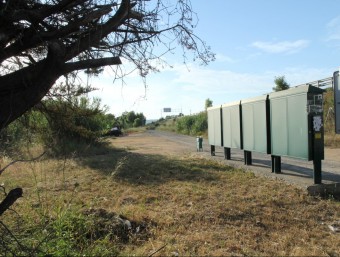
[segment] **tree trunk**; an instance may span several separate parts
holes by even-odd
[[[64,52],[60,44],[54,42],[50,44],[47,58],[41,61],[35,65],[24,68],[19,71],[0,77],[0,129],[2,129],[35,105],[47,94],[49,90],[62,73]]]

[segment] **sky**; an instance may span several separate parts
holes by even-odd
[[[197,63],[191,62],[183,63],[182,54],[164,56],[171,67],[160,68],[160,72],[148,75],[146,79],[146,87],[141,78],[134,72],[124,79],[124,83],[117,81],[113,81],[113,72],[109,67],[97,78],[90,78],[90,84],[99,89],[89,95],[100,97],[103,103],[109,107],[109,112],[119,117],[124,111],[142,112],[148,120],[182,113],[186,115],[194,114],[204,110],[205,102],[207,98],[213,101],[213,106],[257,96],[273,91],[275,77],[283,75],[290,86],[294,86],[329,77],[340,67],[340,2],[335,0],[191,0],[192,7],[198,16],[198,23],[194,32],[208,44],[216,55],[216,60],[205,67]],[[168,113],[163,112],[163,108],[171,108],[172,112]],[[129,64],[123,62],[123,66]]]

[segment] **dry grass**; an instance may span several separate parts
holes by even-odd
[[[158,123],[161,124],[156,128],[159,130],[163,131],[176,132],[176,119],[172,118],[168,118],[170,119],[166,119]]]
[[[338,134],[333,133],[335,132],[330,132],[325,134],[324,139],[325,146],[332,148],[340,148],[340,135]]]
[[[132,128],[124,129],[124,134],[138,133],[143,132],[146,130],[146,126],[142,127]]]
[[[324,200],[308,196],[306,192],[278,181],[257,177],[251,173],[240,170],[235,170],[213,161],[193,156],[169,157],[158,155],[144,155],[120,149],[107,148],[100,154],[60,160],[48,159],[28,164],[19,163],[9,168],[0,178],[0,184],[4,184],[7,190],[19,186],[23,187],[25,196],[14,205],[15,211],[21,215],[22,224],[28,223],[30,227],[39,226],[48,220],[56,219],[62,210],[80,212],[91,209],[104,209],[108,212],[118,213],[135,222],[143,223],[147,228],[148,232],[147,236],[124,242],[111,242],[118,247],[121,255],[148,255],[161,248],[154,256],[165,255],[188,255],[279,256],[340,256],[340,235],[330,231],[327,225],[340,220],[340,204],[334,200]],[[8,210],[1,220],[14,228],[13,218],[20,219]],[[2,159],[2,167],[10,160]]]
[[[327,113],[325,113],[324,130],[325,135],[324,138],[324,142],[326,147],[335,148],[339,148],[340,146],[340,136],[339,134],[335,134],[335,122],[334,117],[330,116],[331,117],[327,117]],[[328,98],[332,98],[333,97],[332,92],[330,92],[326,93],[328,94]],[[329,106],[327,106],[326,110],[328,110]],[[331,93],[331,95],[329,95],[330,93]]]

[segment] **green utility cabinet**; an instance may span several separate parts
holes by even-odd
[[[211,146],[222,146],[223,142],[222,141],[222,120],[221,113],[222,111],[220,106],[216,107],[210,107],[207,109],[208,119],[208,141]]]
[[[320,160],[324,159],[323,128],[323,107],[322,102],[324,90],[310,85],[305,85],[269,94],[270,106],[271,149],[271,154],[275,156],[286,156],[310,160]]]
[[[243,149],[246,151],[251,151],[269,154],[270,152],[269,124],[269,106],[268,95],[263,95],[263,96],[247,99],[241,101],[242,111],[242,127]]]
[[[241,142],[240,125],[241,127],[240,118],[240,101],[239,101],[231,103],[222,105],[222,117],[223,139],[223,146],[229,148],[236,148],[241,149]]]

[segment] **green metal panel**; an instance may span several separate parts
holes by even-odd
[[[242,105],[242,123],[243,149],[245,150],[252,151],[254,147],[254,125],[253,127],[254,119],[253,106],[248,104],[249,105]]]
[[[288,154],[288,130],[286,129],[288,125],[287,118],[287,103],[286,98],[279,98],[270,100],[270,107],[271,129],[271,143],[272,155],[285,156]]]
[[[307,94],[301,94],[299,95],[294,95],[287,97],[287,101],[288,135],[288,156],[294,156],[305,159],[308,159],[308,133],[309,135],[308,126],[308,114],[306,109],[307,103]]]
[[[222,146],[222,142],[221,125],[221,107],[219,106],[217,107],[211,107],[207,109],[208,119],[208,140],[210,145],[218,146]]]
[[[266,122],[267,118],[266,107],[266,103],[267,95],[262,96],[241,101],[242,109],[242,125],[243,145],[243,149],[249,151],[253,151],[258,152],[267,153],[267,127]]]
[[[231,127],[232,136],[231,139],[231,148],[241,148],[241,138],[240,119],[240,107],[239,105],[231,108],[231,122],[232,120]]]
[[[208,141],[210,145],[214,145],[215,138],[214,133],[214,123],[213,108],[209,107],[211,108],[207,108],[208,124]]]
[[[233,103],[222,105],[223,135],[223,145],[224,147],[233,148],[241,148],[240,131],[240,102],[233,102]]]
[[[267,153],[267,134],[266,119],[267,121],[266,112],[266,103],[264,100],[263,102],[254,104],[254,136],[255,144],[254,151],[265,153]]]
[[[231,130],[232,130],[231,125],[231,112],[230,108],[226,108],[222,106],[222,115],[223,119],[222,123],[223,133],[223,143],[224,147],[232,148],[231,147],[232,143]]]
[[[316,96],[325,92],[322,89],[308,85],[307,85],[269,94],[270,104],[270,118],[272,155],[283,156],[287,156],[305,159],[309,159],[311,155],[310,150],[310,133],[308,125],[308,115],[309,110],[314,110],[316,105],[308,102],[308,95]]]

